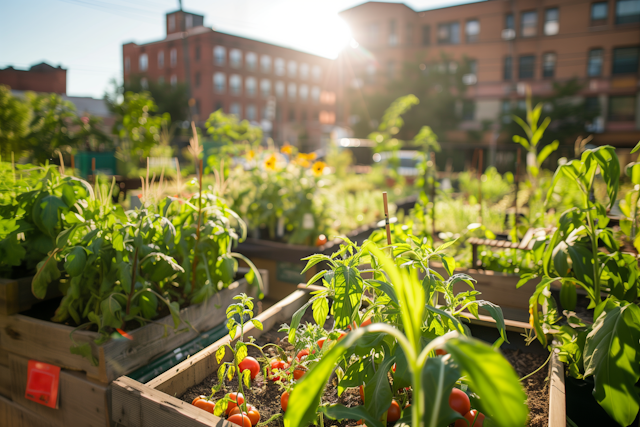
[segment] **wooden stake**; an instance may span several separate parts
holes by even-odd
[[[387,243],[389,246],[392,244],[391,239],[389,216],[388,205],[387,192],[383,192],[383,200],[385,219],[385,223],[387,239]]]
[[[91,165],[92,175],[95,177],[96,164],[95,157],[94,158],[93,156]]]
[[[75,159],[73,154],[71,154],[71,169],[74,170],[75,168]]]

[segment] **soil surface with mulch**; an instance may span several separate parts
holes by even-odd
[[[277,414],[283,414],[280,402],[282,391],[277,384],[264,378],[261,371],[252,382],[250,391],[245,389],[245,396],[246,402],[258,408],[261,418],[260,422],[264,422]],[[548,386],[547,377],[548,369],[545,367],[524,381],[523,386],[528,396],[527,402],[530,412],[530,418],[529,427],[542,427],[548,425]],[[547,358],[541,355],[529,354],[516,350],[502,350],[503,354],[514,367],[520,378],[532,372],[543,364]],[[342,395],[338,397],[335,376],[326,388],[322,399],[323,403],[338,403],[351,407],[363,404],[357,388],[350,388],[344,391]],[[286,334],[278,331],[281,326],[277,325],[264,333],[254,342],[261,347],[268,343],[274,343],[279,345],[289,354],[293,355],[294,347],[285,340]],[[190,388],[179,399],[191,403],[195,397],[202,395],[210,395],[213,387],[219,383],[216,372],[199,384]],[[213,400],[217,400],[223,397],[226,393],[238,391],[238,381],[235,377],[232,381],[226,383],[226,387],[214,394]],[[325,425],[332,426],[356,426],[355,420],[343,421],[325,420]],[[278,417],[268,424],[269,427],[280,427],[284,426],[282,417]],[[256,358],[261,355],[256,349],[249,347],[249,355]],[[312,322],[311,310],[308,310],[302,320]],[[265,352],[272,357],[278,356],[273,349],[267,348]],[[387,426],[393,426],[392,422]]]

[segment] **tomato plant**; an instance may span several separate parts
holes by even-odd
[[[449,406],[455,411],[464,416],[466,414],[470,411],[471,407],[470,404],[470,400],[467,394],[461,390],[457,388],[453,388],[449,397]]]
[[[250,373],[251,379],[255,379],[260,371],[260,365],[256,359],[247,355],[238,365],[239,371],[242,372],[249,369]]]

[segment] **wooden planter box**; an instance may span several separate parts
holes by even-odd
[[[57,285],[53,284],[49,286],[46,296],[43,300],[37,299],[33,294],[31,288],[32,276],[16,279],[10,279],[0,278],[0,316],[5,316],[15,314],[29,309],[34,305],[39,302],[60,296],[61,294],[58,289]]]
[[[227,427],[235,426],[226,421],[177,398],[190,388],[198,384],[210,375],[216,372],[218,367],[215,356],[216,350],[231,339],[227,336],[163,374],[144,384],[124,376],[119,378],[112,383],[112,421],[119,427],[202,427],[206,426]],[[564,374],[562,365],[553,354],[550,367],[550,408],[549,427],[566,427],[564,388]],[[289,321],[294,312],[310,298],[308,291],[297,290],[259,316],[266,332],[274,325]],[[528,324],[508,320],[507,329],[522,332]],[[259,337],[263,332],[250,325],[245,329],[245,337]],[[473,322],[487,326],[496,325],[489,316],[481,316],[481,320]],[[228,351],[225,361],[231,360]]]
[[[180,312],[181,318],[190,322],[193,328],[189,328],[184,322],[176,331],[170,315],[130,332],[131,339],[112,339],[99,346],[92,342],[99,336],[96,332],[80,331],[73,334],[77,343],[89,342],[98,365],[93,365],[88,359],[70,353],[72,327],[17,314],[8,316],[0,316],[0,399],[0,426],[44,426],[67,427],[74,426],[111,427],[110,414],[111,382],[119,377],[147,364],[154,358],[170,351],[193,339],[200,333],[211,329],[226,320],[225,312],[233,297],[243,292],[257,297],[257,289],[242,278],[220,292],[206,303],[187,307]],[[30,359],[53,364],[61,367],[59,399],[59,409],[51,409],[24,398],[27,376],[27,364]],[[268,272],[260,271],[267,290]],[[239,274],[247,272],[240,269]],[[19,424],[23,419],[26,424]]]

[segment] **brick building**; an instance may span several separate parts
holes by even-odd
[[[349,64],[340,68],[351,71],[343,77],[345,84],[361,87],[362,91],[384,90],[385,77],[398,71],[403,62],[420,59],[427,63],[439,60],[442,51],[459,60],[465,57],[472,60],[472,75],[466,75],[463,81],[468,85],[466,95],[472,106],[461,125],[462,129],[478,129],[483,120],[497,121],[508,115],[513,108],[524,101],[525,83],[531,86],[534,95],[551,95],[554,82],[564,82],[576,77],[585,86],[579,95],[600,106],[600,116],[591,127],[595,142],[600,144],[633,145],[640,139],[640,83],[639,75],[640,37],[640,0],[492,0],[425,11],[416,11],[401,3],[368,2],[341,12],[341,16],[350,25],[354,39],[367,51],[367,55],[358,54],[362,49],[345,50],[340,59]],[[345,110],[345,121],[350,114]]]
[[[67,70],[60,67],[54,67],[45,63],[42,63],[31,66],[28,70],[19,70],[10,66],[4,69],[0,70],[0,84],[9,86],[12,90],[21,91],[30,91],[61,94],[66,94],[66,78]]]
[[[186,82],[190,92],[192,117],[200,123],[204,122],[212,112],[222,108],[224,112],[258,123],[278,141],[288,141],[301,144],[305,148],[316,148],[333,129],[336,121],[336,88],[338,76],[332,60],[287,48],[216,31],[204,25],[204,16],[180,10],[166,14],[166,37],[162,40],[144,44],[128,43],[123,45],[124,82],[139,78],[143,86],[150,81],[173,83]]]

